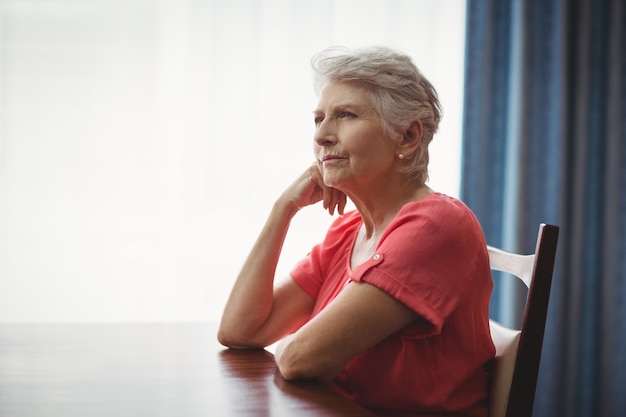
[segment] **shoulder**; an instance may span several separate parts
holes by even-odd
[[[473,218],[474,216],[470,209],[460,200],[442,193],[433,193],[418,201],[406,204],[400,212],[399,215],[405,214],[418,214],[425,215],[434,214],[440,216],[444,216],[452,218]]]
[[[410,236],[429,234],[431,247],[437,241],[447,241],[451,239],[465,239],[469,236],[479,240],[483,239],[482,229],[473,212],[461,201],[453,197],[439,193],[432,193],[421,200],[406,204],[387,228],[387,233],[401,233]]]

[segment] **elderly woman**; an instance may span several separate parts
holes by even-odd
[[[492,283],[484,236],[475,215],[461,202],[427,187],[428,145],[437,129],[441,114],[437,93],[408,56],[386,48],[372,48],[353,51],[330,49],[313,58],[319,103],[314,112],[315,132],[313,144],[316,161],[279,196],[261,233],[235,283],[224,310],[218,336],[221,343],[232,348],[262,348],[280,340],[274,357],[284,379],[316,379],[329,381],[333,388],[365,407],[385,415],[418,416],[440,415],[487,416],[487,364],[495,352],[489,333],[488,309]],[[274,282],[275,270],[291,220],[301,208],[320,202],[331,213],[340,213],[321,242],[294,267],[289,277],[279,283]],[[353,202],[357,210],[343,214],[347,197]]]

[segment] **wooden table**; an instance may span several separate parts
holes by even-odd
[[[374,415],[332,391],[324,384],[311,382],[291,383],[283,380],[277,371],[273,356],[269,351],[237,351],[225,349],[216,341],[216,323],[154,324],[0,324],[0,417],[84,417],[167,416],[184,417],[277,416],[284,417],[333,416],[365,417]]]

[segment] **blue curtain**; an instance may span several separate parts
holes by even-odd
[[[516,251],[529,252],[533,251],[539,222],[560,225],[561,230],[534,411],[535,416],[626,417],[626,6],[624,0],[468,0],[461,198],[474,210],[482,224],[489,244]],[[512,324],[525,297],[521,288],[506,286],[495,277],[491,316]]]

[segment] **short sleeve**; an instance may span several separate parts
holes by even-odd
[[[372,259],[356,268],[352,278],[356,281],[363,281],[375,286],[389,294],[420,315],[425,321],[421,325],[422,336],[440,333],[446,318],[453,313],[466,291],[477,271],[484,271],[486,248],[481,228],[473,214],[463,203],[448,196],[438,194],[421,201],[405,206],[387,228]]]

